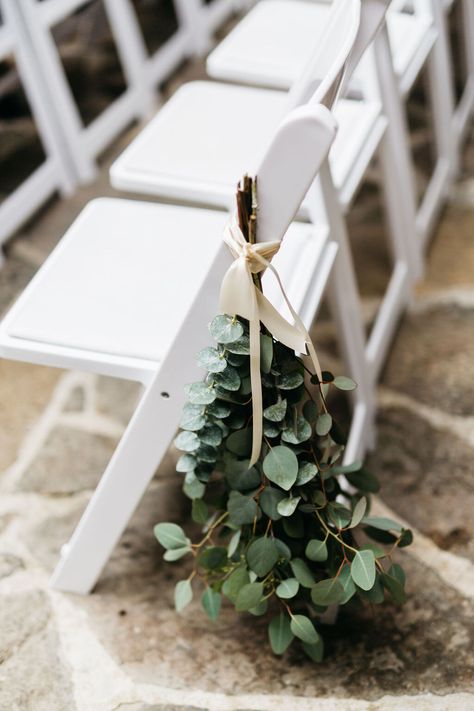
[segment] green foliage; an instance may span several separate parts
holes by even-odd
[[[370,494],[379,490],[378,480],[359,462],[342,465],[345,436],[328,407],[329,389],[352,390],[356,385],[351,379],[324,371],[321,384],[315,376],[306,377],[302,359],[264,332],[260,339],[264,437],[259,461],[249,469],[252,440],[252,413],[248,323],[242,319],[220,314],[209,327],[217,344],[198,353],[198,364],[207,372],[204,381],[190,384],[175,444],[182,452],[176,468],[182,479],[184,492],[192,501],[192,518],[203,530],[194,546],[181,527],[172,523],[159,523],[154,530],[159,543],[165,548],[164,558],[178,566],[194,563],[194,572],[175,586],[175,607],[180,612],[193,600],[193,586],[201,586],[201,605],[210,619],[217,620],[223,598],[239,613],[269,616],[268,635],[273,652],[281,656],[295,639],[312,661],[321,662],[325,648],[319,632],[319,618],[329,605],[350,605],[355,601],[378,604],[387,599],[401,605],[406,600],[404,570],[391,560],[395,549],[411,544],[412,534],[395,521],[370,515]],[[348,494],[345,479],[354,487]]]

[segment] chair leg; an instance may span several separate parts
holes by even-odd
[[[365,352],[365,337],[362,318],[362,312],[346,227],[332,180],[329,166],[326,160],[320,171],[320,184],[324,207],[330,229],[331,238],[338,246],[338,251],[328,286],[328,295],[329,305],[335,322],[343,358],[347,368],[358,384],[358,388],[353,394],[353,418],[349,440],[345,453],[345,462],[349,463],[363,456],[367,448],[373,446],[375,435],[374,417],[375,413],[375,397],[374,384],[367,371],[367,362]]]

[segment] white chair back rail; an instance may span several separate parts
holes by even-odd
[[[19,79],[26,95],[34,122],[46,156],[45,161],[19,186],[0,204],[0,245],[12,235],[35,211],[43,203],[56,191],[64,195],[71,194],[75,184],[74,171],[68,161],[66,148],[60,139],[57,126],[52,120],[42,75],[38,71],[37,62],[25,35],[16,0],[0,0],[0,6],[3,22],[0,26],[0,60],[11,54],[14,58]]]

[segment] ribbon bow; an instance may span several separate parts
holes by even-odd
[[[250,353],[250,370],[252,395],[253,425],[252,451],[249,467],[253,466],[259,458],[263,432],[263,401],[260,368],[260,322],[262,322],[274,338],[293,350],[310,356],[318,378],[322,380],[321,370],[316,352],[308,332],[300,318],[291,305],[276,269],[269,262],[279,250],[281,242],[277,241],[252,244],[248,243],[234,218],[225,228],[223,238],[235,259],[224,276],[220,294],[220,308],[223,313],[240,315],[249,321]],[[254,283],[252,276],[269,268],[276,278],[283,297],[294,320],[294,324],[290,324],[273,306]]]

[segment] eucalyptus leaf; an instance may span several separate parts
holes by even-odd
[[[333,383],[339,390],[348,391],[354,390],[357,386],[354,380],[346,376],[338,376],[334,378]]]
[[[260,495],[259,499],[259,503],[264,513],[271,519],[275,521],[281,518],[281,515],[278,511],[278,504],[285,499],[285,494],[279,490],[267,485]]]
[[[227,506],[230,521],[235,525],[239,526],[252,523],[258,512],[258,508],[256,503],[253,498],[244,495],[236,491],[231,491]]]
[[[216,316],[212,321],[209,328],[212,336],[218,343],[229,344],[238,340],[243,335],[244,331],[242,324],[236,319],[224,314]]]
[[[366,591],[371,589],[374,585],[376,573],[375,560],[373,552],[369,550],[361,550],[356,553],[351,563],[351,576],[357,586]]]
[[[279,557],[279,553],[272,538],[266,536],[255,539],[250,545],[246,553],[246,557],[249,568],[255,572],[260,577],[264,577],[275,565]]]
[[[347,473],[346,477],[350,484],[361,491],[372,493],[378,492],[380,488],[380,484],[375,476],[364,468],[360,468],[358,471],[351,473]]]
[[[207,406],[207,412],[208,414],[219,419],[223,419],[229,416],[232,410],[229,404],[220,400],[216,400]]]
[[[272,422],[279,422],[283,420],[285,416],[287,408],[287,400],[280,398],[275,404],[271,405],[264,409],[263,414],[266,419]]]
[[[268,609],[268,602],[266,599],[262,599],[255,607],[249,609],[248,612],[253,615],[256,616],[261,616],[265,615]]]
[[[221,596],[219,592],[214,591],[211,587],[207,587],[203,593],[201,599],[201,603],[203,608],[207,614],[211,621],[216,621],[217,617],[218,617],[221,605]]]
[[[197,356],[197,365],[204,368],[209,372],[216,373],[222,372],[226,368],[227,364],[223,355],[216,349],[208,346],[200,351]]]
[[[186,473],[186,474],[183,486],[183,491],[187,497],[193,500],[196,499],[201,499],[205,492],[205,486],[196,476],[195,472],[191,471]]]
[[[386,551],[379,546],[375,544],[371,543],[365,543],[361,546],[361,550],[371,550],[373,553],[375,558],[382,558],[386,556]]]
[[[190,403],[198,405],[208,405],[214,402],[216,395],[214,388],[203,382],[190,384],[187,389],[187,396]]]
[[[370,516],[366,516],[361,522],[365,524],[383,531],[402,531],[402,526],[398,523],[389,518],[381,517]]]
[[[263,461],[263,470],[268,479],[282,488],[287,491],[292,487],[296,480],[298,472],[298,461],[294,452],[287,447],[279,445],[279,446],[272,448]]]
[[[302,462],[299,466],[298,472],[296,480],[296,485],[303,485],[307,483],[313,479],[317,475],[318,471],[317,467],[314,463],[305,461],[307,462]]]
[[[263,373],[269,373],[271,368],[273,357],[273,341],[272,337],[267,335],[261,334],[260,337],[260,368]]]
[[[154,535],[162,546],[167,549],[175,549],[185,547],[191,544],[190,540],[186,536],[182,528],[176,524],[172,523],[160,523],[154,526]]]
[[[263,427],[263,431],[265,436],[269,438],[274,438],[280,435],[281,430],[280,426],[276,423],[268,422],[264,420]]]
[[[246,611],[257,606],[260,602],[263,596],[263,583],[252,582],[243,586],[239,591],[236,598],[235,607],[238,612]]]
[[[196,453],[196,455],[201,462],[213,464],[217,461],[218,453],[216,448],[206,444],[201,444],[199,448]]]
[[[223,437],[223,433],[220,427],[214,424],[208,424],[199,431],[198,435],[201,442],[210,446],[217,447],[221,444]]]
[[[192,600],[193,596],[192,586],[190,580],[182,580],[176,583],[174,594],[174,598],[175,608],[178,613],[182,611]]]
[[[186,473],[194,470],[197,464],[197,461],[195,457],[189,454],[183,454],[178,460],[176,467],[176,471],[180,473]]]
[[[341,504],[337,502],[330,502],[328,505],[328,514],[331,520],[337,528],[344,528],[350,523],[351,519],[351,512],[345,507]]]
[[[282,612],[278,616],[273,618],[270,623],[268,628],[270,644],[273,652],[278,655],[282,655],[287,649],[295,637],[292,631],[291,631],[290,618]]]
[[[311,599],[316,605],[327,606],[332,604],[336,604],[341,602],[345,594],[343,586],[339,579],[334,577],[334,578],[325,579],[316,583],[311,590]]]
[[[170,549],[165,552],[163,556],[164,560],[168,562],[175,562],[183,557],[187,554],[191,552],[191,546],[187,546],[182,548]]]
[[[283,499],[278,503],[277,508],[278,513],[282,516],[287,517],[292,515],[296,509],[298,504],[302,497],[296,496],[298,497],[291,497]]]
[[[382,573],[380,577],[383,585],[389,592],[392,598],[396,603],[400,604],[404,604],[406,601],[406,594],[403,586],[399,580],[391,575],[386,573]]]
[[[250,355],[250,345],[249,334],[243,333],[241,337],[227,344],[226,348],[230,353],[238,355]]]
[[[231,602],[235,603],[238,594],[241,589],[250,582],[249,574],[246,568],[241,566],[234,570],[228,578],[223,582],[222,591]]]
[[[305,402],[303,409],[303,415],[308,421],[312,423],[316,422],[319,412],[316,403],[311,400]]]
[[[182,431],[176,438],[174,443],[177,448],[182,451],[187,452],[193,452],[199,448],[200,442],[198,435],[194,432],[188,431]]]
[[[294,576],[298,581],[302,587],[312,588],[315,582],[314,577],[312,573],[309,568],[303,560],[299,558],[296,558],[290,561],[290,565]]]
[[[316,434],[320,436],[325,436],[330,432],[332,425],[332,419],[331,415],[327,413],[322,413],[324,414],[319,415],[316,422]]]
[[[205,502],[200,498],[195,498],[192,503],[192,519],[197,523],[202,524],[206,523],[209,516],[208,508]]]
[[[287,578],[289,579],[282,580],[275,590],[276,594],[279,598],[286,599],[290,599],[294,597],[297,593],[299,588],[299,581],[295,578]]]
[[[245,429],[235,431],[229,435],[226,441],[226,446],[228,450],[242,457],[247,457],[250,455],[252,447],[252,430],[250,427]]]
[[[293,634],[307,644],[315,644],[319,641],[319,636],[311,620],[305,615],[298,614],[291,617],[290,627]]]
[[[359,594],[361,598],[373,604],[381,604],[384,600],[384,591],[380,575],[376,575],[375,582],[371,589],[366,591],[359,589]]]
[[[352,528],[356,527],[362,520],[366,511],[367,505],[367,500],[364,496],[357,501],[357,502],[353,509],[352,516],[349,527]]]
[[[243,460],[230,460],[227,464],[225,474],[226,479],[231,489],[239,491],[247,491],[255,488],[259,486],[261,481],[261,477],[259,471],[254,467],[249,468],[249,459]]]
[[[179,424],[179,427],[185,430],[194,431],[200,430],[206,424],[206,419],[204,415],[201,411],[203,410],[204,406],[198,405],[193,405],[188,402],[183,411]],[[195,408],[195,411],[194,411],[190,408]]]
[[[227,562],[227,549],[220,546],[209,546],[203,550],[198,559],[199,565],[209,570],[216,570],[222,568]]]
[[[296,428],[293,426],[284,430],[281,437],[282,441],[292,444],[299,444],[310,439],[312,434],[311,424],[302,416],[297,416],[296,423]]]
[[[304,376],[300,370],[287,373],[283,374],[279,379],[277,385],[280,390],[293,390],[299,387],[303,384],[304,380]]]
[[[241,529],[237,529],[239,530],[235,531],[230,540],[227,549],[227,553],[229,558],[231,558],[237,550],[240,541],[241,535]]]
[[[239,390],[241,384],[241,380],[237,370],[232,366],[228,365],[225,370],[219,373],[215,374],[214,379],[214,383],[221,388],[233,392]]]
[[[305,555],[309,560],[317,562],[323,562],[327,560],[328,556],[328,551],[326,541],[317,539],[311,539],[308,543],[305,550]]]
[[[345,604],[353,597],[356,592],[356,587],[353,580],[351,576],[350,565],[345,564],[343,567],[338,577],[338,579],[343,588],[344,592],[343,597],[338,601],[341,605]]]
[[[312,644],[302,643],[303,650],[311,660],[318,663],[322,661],[324,656],[324,643],[322,637],[319,637],[318,643]]]

